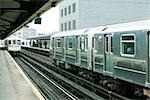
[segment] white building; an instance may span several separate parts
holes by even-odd
[[[21,35],[21,39],[24,39],[33,37],[38,36],[38,32],[37,34],[36,29],[31,28],[27,27],[24,27],[18,31]]]
[[[122,22],[136,20],[145,19],[150,18],[150,0],[65,0],[59,4],[59,30],[61,31],[65,31],[70,30],[83,28],[88,27],[92,27],[100,25],[104,25],[109,24]]]
[[[9,36],[11,37],[12,36],[17,37],[21,39],[22,37],[22,35],[20,31],[17,31],[15,32]]]

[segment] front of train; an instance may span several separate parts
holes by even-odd
[[[15,36],[7,38],[7,50],[11,53],[15,55],[19,55],[21,50],[21,39],[17,37],[13,37]]]

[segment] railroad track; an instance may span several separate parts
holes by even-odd
[[[25,73],[30,79],[38,89],[46,100],[62,100],[60,99],[67,100],[79,100],[79,98],[73,94],[70,93],[70,92],[60,85],[55,81],[50,78],[44,73],[33,66],[34,65],[28,62],[24,59],[20,57],[16,57],[14,58],[16,61],[21,67]]]
[[[40,62],[43,65],[47,66],[48,69],[47,70],[51,69],[56,72],[59,73],[61,73],[61,75],[69,79],[70,80],[71,80],[84,87],[89,89],[89,91],[94,92],[92,93],[97,94],[102,97],[106,99],[115,100],[127,100],[129,99],[125,97],[113,92],[114,91],[110,91],[98,85],[91,82],[80,77],[74,75],[68,72],[63,70],[58,67],[57,67],[54,65],[53,64],[49,57],[46,57],[42,55],[36,54],[38,53],[33,53],[33,51],[31,52],[27,50],[23,50],[21,55],[24,56],[28,57],[35,60],[36,61]],[[41,57],[38,57],[39,56]]]

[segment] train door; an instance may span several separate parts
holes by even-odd
[[[104,44],[105,48],[105,57],[104,55],[105,59],[105,69],[106,73],[111,74],[113,73],[113,38],[112,34],[106,34],[105,37],[105,44],[104,42],[105,46]]]
[[[65,46],[66,48],[65,42],[66,44],[65,37],[62,37],[62,59],[66,60],[64,59],[66,59],[65,54],[66,56],[66,49]]]
[[[80,65],[80,36],[76,36],[76,41],[75,39],[76,47],[76,64],[77,66]]]
[[[147,78],[149,84],[150,82],[150,32],[148,32],[148,61],[147,59],[148,63],[148,68],[147,66],[148,70],[148,80]]]
[[[55,57],[56,53],[55,55],[56,45],[55,40],[56,42],[55,38],[52,38],[52,46],[53,50],[52,48],[53,54],[53,58],[55,58]]]

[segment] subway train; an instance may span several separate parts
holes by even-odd
[[[130,93],[131,91],[136,95],[145,95],[150,96],[150,58],[150,19],[146,20],[142,20],[122,23],[89,28],[56,33],[44,38],[44,36],[41,40],[38,38],[33,38],[29,40],[36,42],[43,40],[48,42],[48,47],[50,51],[50,56],[53,57],[57,65],[64,65],[65,69],[69,69],[78,70],[78,73],[82,74],[83,77],[90,77],[93,81],[97,83],[104,84],[112,90],[120,92],[123,94]]]
[[[19,37],[15,36],[11,36],[11,37],[6,38],[5,43],[6,41],[6,47],[9,52],[15,55],[19,55],[19,54],[21,50],[21,39]]]

